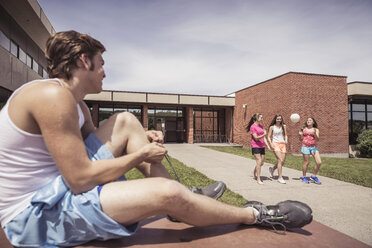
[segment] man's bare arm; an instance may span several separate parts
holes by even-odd
[[[30,108],[30,112],[38,124],[46,144],[60,171],[70,188],[75,193],[80,193],[85,192],[96,186],[113,180],[119,177],[140,163],[148,160],[160,162],[166,151],[162,145],[157,143],[152,143],[133,153],[113,159],[95,161],[91,161],[88,157],[86,151],[78,124],[78,115],[76,106],[76,102],[71,93],[67,90],[56,86],[55,88],[46,90],[40,90],[38,100],[36,104]]]

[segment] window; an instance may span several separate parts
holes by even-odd
[[[371,112],[367,112],[367,128],[368,130],[372,130],[372,110]]]
[[[370,110],[372,113],[372,104],[367,104],[367,109],[368,113]]]
[[[8,52],[10,49],[10,40],[4,35],[6,34],[2,34],[4,33],[0,31],[0,45],[6,49]]]
[[[352,111],[365,111],[365,104],[352,104]]]
[[[372,104],[368,103],[367,104],[367,100],[356,100],[356,102],[349,104],[349,112],[348,110],[349,116],[349,143],[352,144],[356,144],[358,135],[363,131],[367,129],[372,129]]]
[[[142,122],[142,108],[141,106],[133,105],[115,105],[114,108],[114,113],[123,112],[129,112],[136,116],[139,121]]]
[[[167,108],[157,107],[153,107],[148,109],[148,129],[150,130],[154,129],[155,130],[160,130],[158,126],[160,122],[164,122],[165,125],[165,120],[166,118],[169,122],[170,121],[168,125],[176,125],[176,121],[180,119],[182,116],[182,109],[176,107],[172,108],[171,107]]]
[[[32,70],[33,69],[37,74],[38,72],[39,65],[38,64],[34,59],[32,64],[33,64]]]
[[[226,137],[225,134],[225,126],[224,124],[225,120],[224,109],[219,110],[213,109],[200,109],[196,108],[193,113],[194,115],[194,142],[225,142]]]
[[[39,75],[43,77],[43,72],[44,68],[40,65],[39,64],[38,73]]]
[[[12,41],[10,41],[10,52],[15,56],[18,58],[18,45]]]
[[[113,114],[113,108],[111,107],[112,108],[99,107],[99,125],[100,125]]]
[[[26,57],[26,62],[27,66],[30,66],[28,67],[32,68],[32,60],[33,60],[31,56],[27,54]]]
[[[25,52],[19,47],[19,58],[22,62],[26,64],[26,58],[27,56]]]
[[[42,70],[42,76],[45,80],[46,79],[48,78],[48,74],[44,68]]]

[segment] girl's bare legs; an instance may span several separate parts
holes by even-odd
[[[282,168],[284,164],[286,156],[286,154],[279,151],[275,151],[274,153],[277,159],[277,166],[276,164],[273,168],[274,171],[277,167],[278,171],[278,179],[281,178],[282,178]]]
[[[306,174],[309,162],[310,155],[304,154],[303,155],[304,162],[302,170],[303,172],[303,177],[306,177]]]
[[[314,153],[312,153],[312,154],[314,158],[316,165],[314,169],[314,176],[316,176],[317,175],[319,170],[322,163],[319,151],[318,151]]]
[[[254,154],[254,155],[256,162],[256,166],[253,173],[254,173],[254,177],[257,181],[258,184],[263,184],[263,182],[262,182],[260,177],[261,169],[261,168],[264,163],[264,161],[265,155],[259,154]]]

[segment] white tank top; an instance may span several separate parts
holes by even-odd
[[[0,112],[0,218],[1,226],[3,227],[30,204],[30,202],[36,191],[55,178],[60,174],[56,165],[44,142],[42,135],[29,133],[18,128],[12,121],[9,116],[8,111],[9,104],[13,97],[26,86],[35,82],[55,80],[60,83],[63,88],[63,84],[57,79],[47,79],[45,80],[38,80],[32,81],[22,86],[14,92]],[[84,115],[78,103],[77,106],[79,117],[79,127],[81,128],[84,123]]]
[[[275,124],[273,127],[273,138],[272,142],[277,143],[285,143],[283,129],[282,127],[277,127]]]

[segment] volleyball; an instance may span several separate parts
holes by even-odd
[[[290,120],[294,123],[295,123],[299,122],[300,118],[299,114],[295,113],[294,113],[290,116]]]

